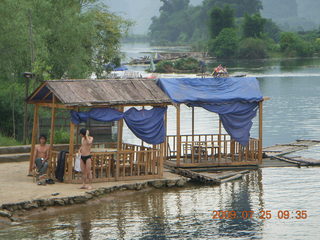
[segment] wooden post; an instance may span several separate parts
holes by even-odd
[[[192,107],[192,137],[191,152],[191,163],[194,163],[194,144],[195,146],[194,141],[195,125],[194,126],[195,114],[194,107]]]
[[[53,148],[54,143],[54,139],[55,121],[55,116],[56,110],[55,106],[56,98],[54,94],[53,96],[52,102],[51,115],[51,120],[50,137],[50,150],[48,162],[49,164],[49,170],[48,168],[49,173],[49,177],[52,177],[52,162],[51,160]]]
[[[262,143],[263,139],[262,141],[263,135],[263,101],[260,101],[259,104],[259,137],[258,154],[258,158],[259,164],[262,164],[262,148],[263,144]]]
[[[77,126],[76,124],[76,145],[77,149],[79,149],[80,141],[79,127],[79,123]],[[81,108],[77,107],[77,112],[81,111],[80,110],[80,109]]]
[[[169,159],[168,158],[168,143],[169,145],[168,140],[167,134],[168,136],[167,123],[167,112],[166,110],[165,117],[165,136],[164,155],[165,160]]]
[[[163,143],[161,143],[160,146],[160,150],[159,163],[157,164],[158,168],[158,175],[161,177],[163,177],[163,171],[164,155],[164,150],[165,150],[164,146],[165,142]]]
[[[53,149],[54,139],[55,121],[55,112],[56,114],[55,103],[56,99],[54,95],[53,96],[51,112],[51,120],[50,137],[50,153]]]
[[[219,147],[218,150],[218,162],[222,161],[221,160],[221,143],[222,127],[222,123],[219,115],[219,127],[218,142]]]
[[[32,137],[31,150],[29,162],[29,175],[32,174],[32,168],[34,163],[33,162],[35,150],[35,146],[37,138],[38,122],[38,114],[39,106],[36,104],[34,107],[34,115],[33,124]]]
[[[117,139],[117,152],[116,157],[117,155],[116,163],[116,167],[115,178],[116,182],[119,178],[120,166],[120,155],[121,157],[120,151],[122,150],[122,146],[123,130],[123,119],[122,119],[118,121],[118,127],[117,132],[118,130]],[[121,107],[120,106],[119,111],[123,112],[125,108]]]
[[[122,145],[123,129],[123,119],[122,119],[118,121],[117,137],[118,138],[117,141],[117,149],[118,151],[122,150]],[[123,112],[124,110],[124,108],[122,107],[120,107],[119,111]]]
[[[72,181],[73,163],[74,144],[74,134],[75,124],[72,122],[70,122],[70,133],[69,150],[69,156],[67,164],[67,169],[68,173],[67,178],[67,182],[71,182]]]
[[[175,127],[177,127],[176,131],[177,137],[177,152],[176,161],[178,168],[180,165],[181,149],[181,140],[180,123],[180,104],[178,104],[176,108],[177,108],[176,113],[176,122],[177,126]]]

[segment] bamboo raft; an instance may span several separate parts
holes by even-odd
[[[320,165],[320,155],[317,160],[317,157],[307,157],[302,155],[306,154],[302,152],[305,151],[312,151],[312,148],[317,147],[315,146],[320,145],[320,141],[316,140],[295,140],[297,141],[287,144],[281,144],[265,148],[263,152],[264,152],[265,157],[272,159],[275,159],[286,162],[296,164],[299,166],[311,166]]]
[[[250,172],[249,170],[241,171],[228,171],[224,172],[220,171],[210,172],[203,172],[199,173],[194,169],[190,170],[179,168],[176,168],[172,169],[173,172],[180,175],[191,179],[191,180],[210,185],[217,185],[221,184],[225,182],[242,179],[244,175]]]

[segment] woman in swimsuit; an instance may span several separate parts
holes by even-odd
[[[93,137],[89,136],[89,132],[87,129],[83,128],[80,131],[80,135],[82,138],[81,142],[81,146],[79,150],[79,154],[81,154],[81,159],[80,164],[82,173],[83,185],[82,185],[81,189],[92,189],[91,182],[92,182],[91,163],[91,148],[93,141]]]

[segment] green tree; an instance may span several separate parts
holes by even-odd
[[[229,7],[230,6],[225,6],[223,9],[219,8],[213,8],[210,13],[210,17],[209,26],[211,37],[214,38],[218,36],[221,31],[225,28],[233,28],[234,26],[234,10]]]
[[[305,57],[312,56],[314,51],[314,47],[311,43],[304,40],[298,35],[296,33],[288,32],[284,32],[281,34],[280,43],[280,48],[283,53],[288,56],[295,57],[293,56]]]
[[[253,38],[246,38],[241,41],[239,45],[239,55],[237,55],[241,58],[252,59],[260,59],[268,57],[266,42],[261,39]]]
[[[238,43],[239,41],[236,30],[232,28],[224,28],[220,33],[217,37],[218,38],[212,39],[209,43],[209,52],[211,56],[214,56],[218,58],[232,58],[236,56],[237,55],[238,47]]]
[[[0,69],[1,73],[0,80],[1,86],[5,88],[0,91],[0,131],[10,136],[15,135],[21,136],[21,120],[23,116],[22,105],[24,97],[23,92],[25,81],[21,74],[26,71],[35,73],[36,77],[32,79],[29,92],[33,89],[43,80],[66,77],[73,78],[87,78],[92,72],[96,72],[99,76],[102,71],[102,65],[120,56],[120,41],[131,23],[111,13],[105,5],[99,4],[98,0],[27,0],[23,1],[17,0],[1,0],[0,5]],[[10,122],[17,123],[16,126]]]
[[[262,18],[260,14],[255,14],[251,16],[250,16],[247,14],[245,14],[243,25],[243,36],[246,38],[261,38],[264,32],[264,26],[266,22],[266,19]]]
[[[204,10],[208,9],[212,9],[213,7],[217,7],[221,8],[226,6],[227,5],[228,5],[235,10],[235,16],[238,17],[242,17],[246,14],[252,14],[259,13],[262,8],[262,5],[261,0],[204,0],[203,4],[203,8]]]

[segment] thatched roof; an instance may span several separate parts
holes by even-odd
[[[52,102],[53,93],[56,97],[58,102],[67,106],[81,106],[114,105],[142,105],[169,104],[172,102],[169,98],[156,84],[155,80],[139,79],[132,79],[128,80],[58,80],[48,81],[44,83],[28,97],[27,102],[30,103],[45,103]]]

